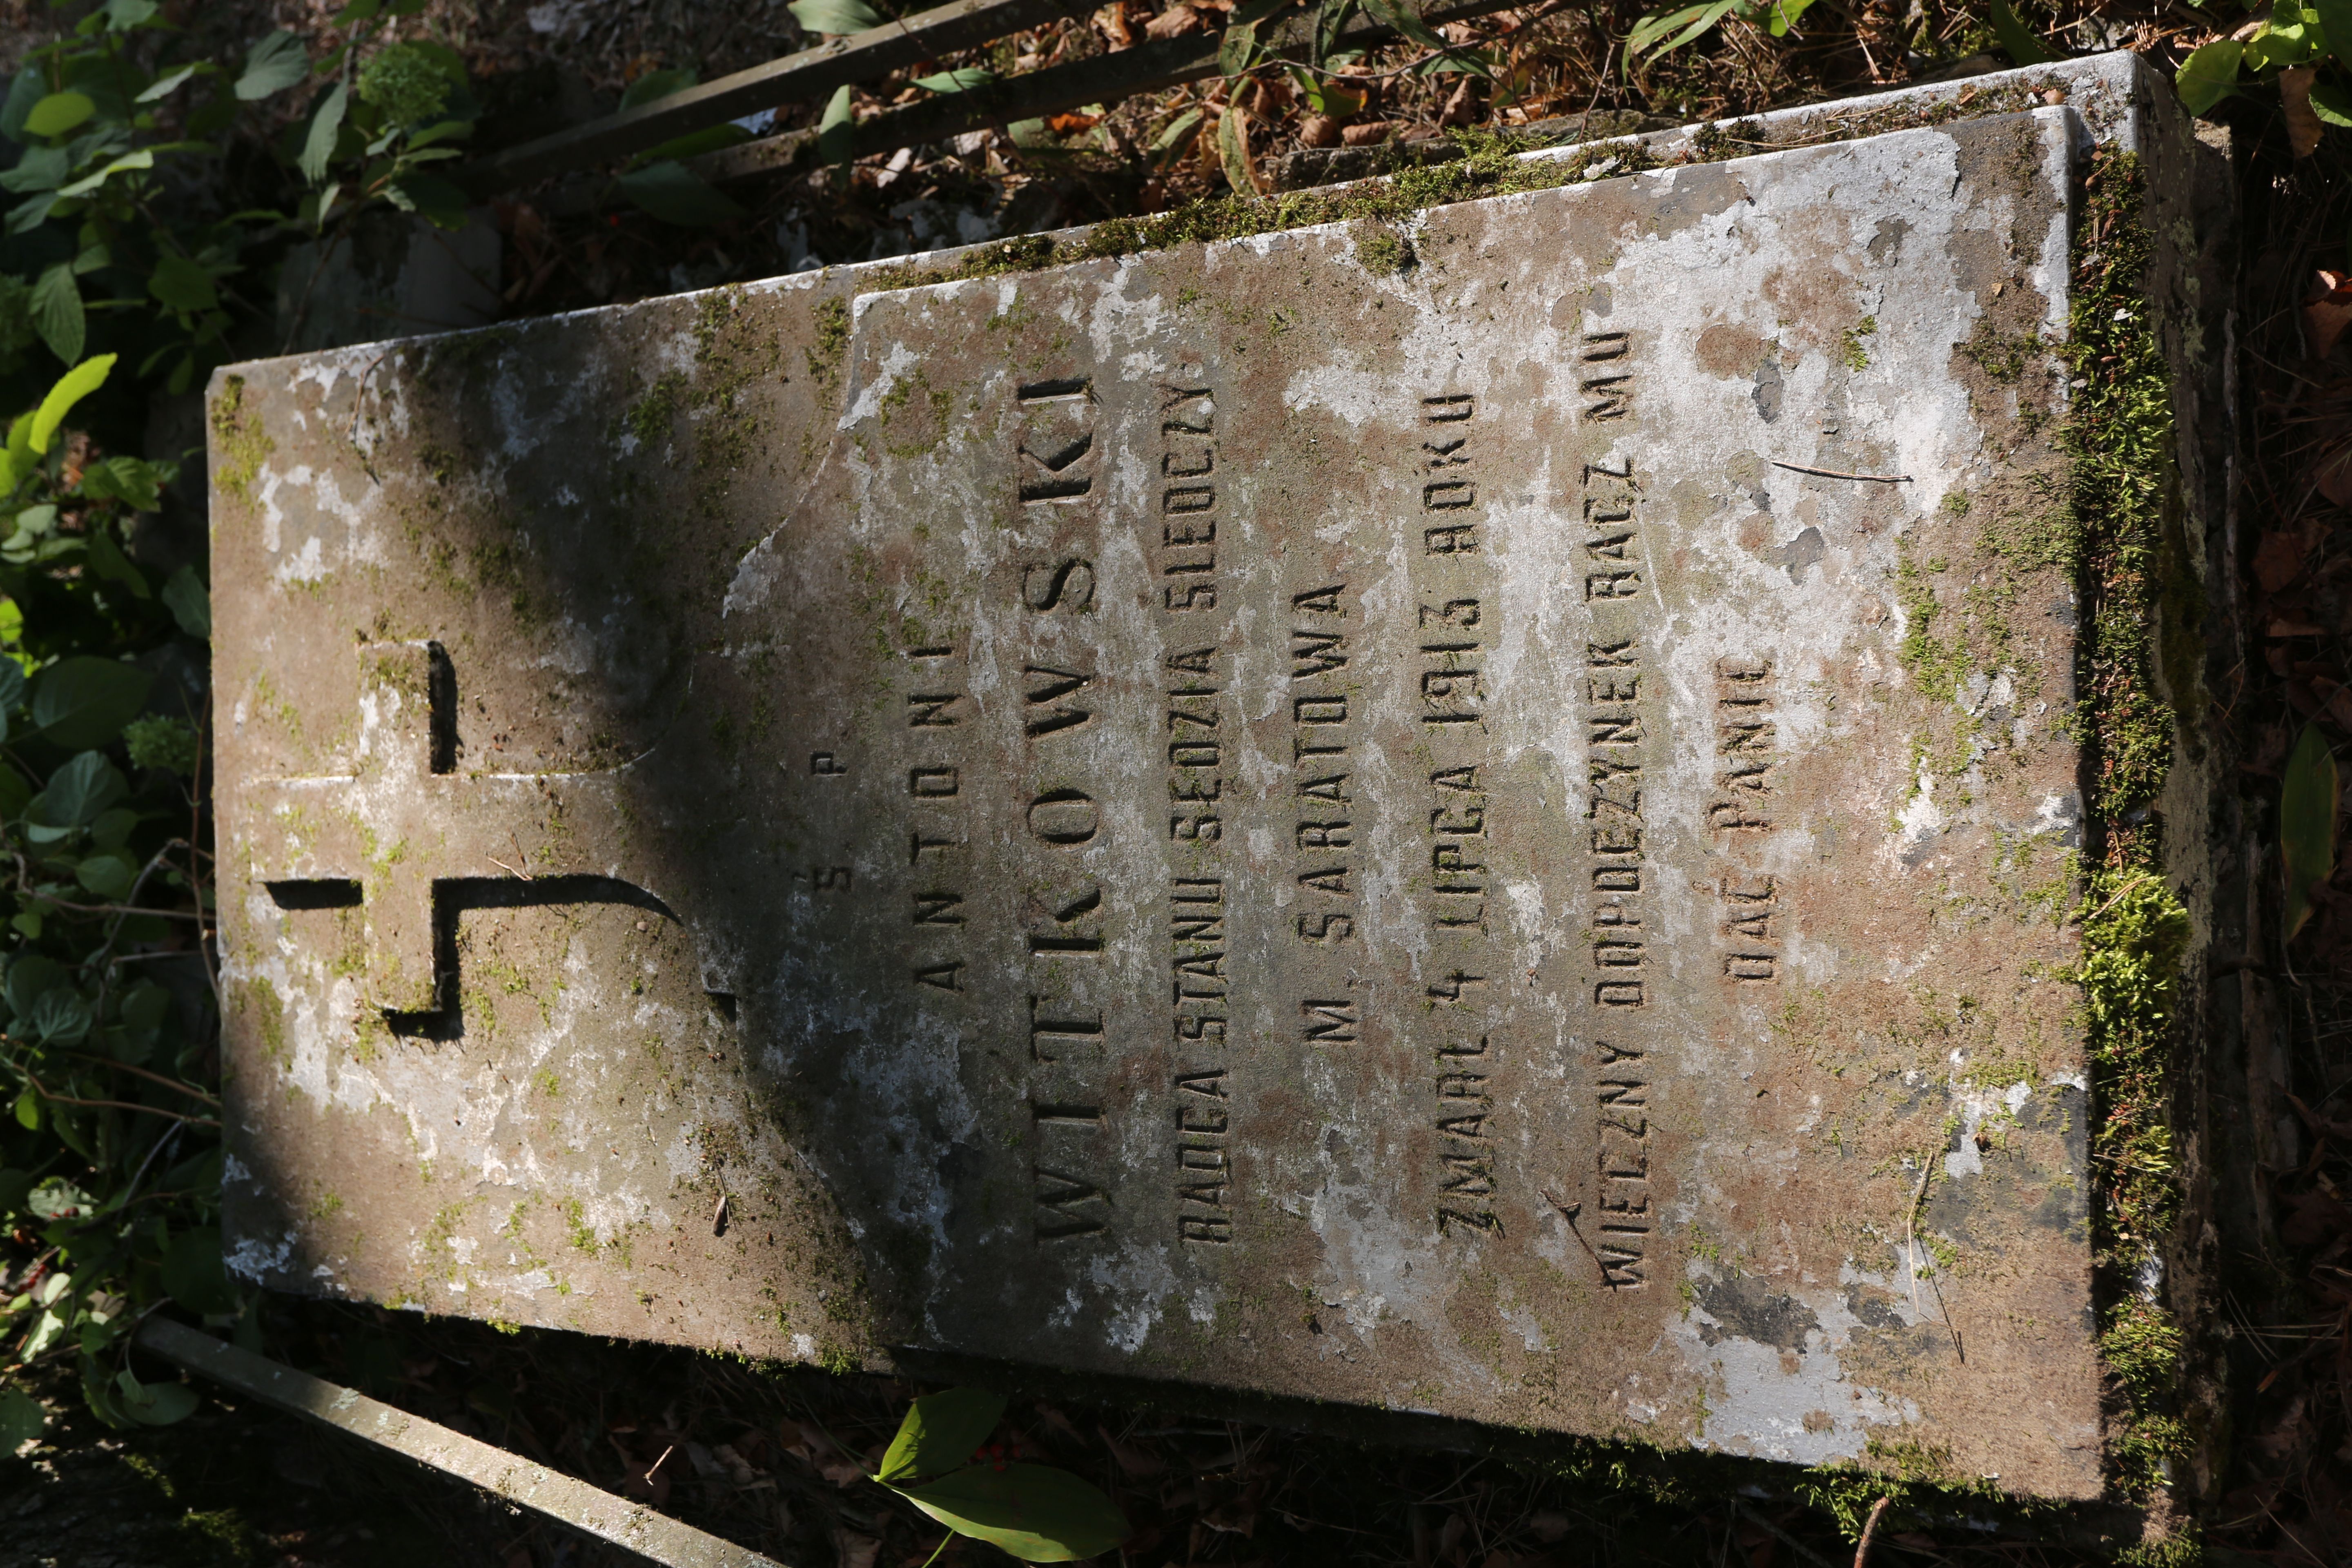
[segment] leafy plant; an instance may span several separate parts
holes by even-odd
[[[2232,33],[2202,45],[2185,58],[2176,74],[2176,86],[2185,105],[2195,114],[2204,115],[2225,99],[2252,89],[2276,90],[2287,100],[2291,112],[2305,107],[2320,124],[2352,127],[2352,60],[2342,51],[2352,48],[2352,0],[2319,0],[2307,5],[2297,0],[2279,0]]]
[[[939,1550],[957,1534],[985,1541],[1028,1563],[1062,1562],[1092,1557],[1116,1547],[1133,1532],[1123,1514],[1102,1491],[1068,1470],[1010,1458],[1005,1444],[988,1444],[1006,1405],[1003,1396],[967,1387],[914,1400],[873,1479],[893,1490],[950,1531]]]
[[[0,994],[0,1205],[29,1255],[0,1269],[0,1338],[17,1364],[78,1355],[87,1401],[108,1422],[165,1424],[191,1412],[195,1395],[179,1385],[142,1385],[122,1360],[129,1328],[163,1298],[224,1322],[243,1307],[222,1266],[216,1215],[220,1167],[212,994],[157,979],[153,959],[198,953],[207,880],[196,840],[198,737],[186,685],[157,675],[198,666],[210,619],[202,584],[184,566],[158,591],[125,549],[139,511],[154,509],[175,468],[127,457],[104,457],[64,427],[75,406],[101,389],[118,362],[108,354],[79,364],[10,425],[0,459],[0,581],[16,633],[0,670],[0,833],[7,861],[0,893],[7,948]],[[6,1436],[26,1424],[21,1395],[8,1395]]]

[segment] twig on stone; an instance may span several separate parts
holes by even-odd
[[[1814,476],[1864,482],[1904,483],[1914,482],[1909,475],[1878,475],[1846,472],[1772,460],[1772,466],[1792,471]]]

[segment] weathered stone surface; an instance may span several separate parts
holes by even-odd
[[[437,341],[240,366],[213,388],[225,982],[236,1063],[235,1262],[265,1281],[483,1316],[839,1361],[907,1346],[1815,1461],[1916,1441],[2015,1488],[2079,1497],[2100,1487],[2083,1025],[2066,972],[2079,819],[2072,584],[2036,545],[2057,522],[2063,339],[2079,111],[2052,107],[1432,210],[1398,272],[1393,233],[1349,225],[897,290],[852,270]]]

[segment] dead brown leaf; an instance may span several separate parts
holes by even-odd
[[[1311,114],[1301,119],[1297,130],[1298,141],[1303,147],[1324,148],[1341,145],[1343,131],[1337,119],[1328,116]]]
[[[2298,159],[2308,157],[2316,150],[2323,132],[2323,124],[2309,104],[2309,92],[2317,74],[2315,67],[2294,67],[2282,69],[2279,79],[2283,115],[2294,155]]]
[[[2303,534],[2283,531],[2266,531],[2261,537],[2252,563],[2254,575],[2265,593],[2276,594],[2287,586],[2302,570],[2310,542]]]
[[[1484,117],[1475,93],[1475,79],[1465,76],[1449,98],[1439,116],[1439,123],[1443,126],[1457,126],[1474,124]]]
[[[1343,131],[1341,139],[1344,145],[1351,147],[1375,145],[1386,142],[1395,129],[1391,123],[1383,121],[1347,126]]]
[[[2315,475],[2315,481],[2322,495],[2333,504],[2352,510],[2352,443],[2347,443],[2321,459]]]
[[[1165,1473],[1167,1466],[1161,1459],[1141,1448],[1124,1443],[1112,1436],[1107,1428],[1098,1426],[1097,1430],[1104,1443],[1120,1469],[1132,1479],[1147,1479]]]
[[[835,1562],[839,1568],[873,1568],[882,1543],[878,1539],[845,1530],[836,1528],[834,1533],[835,1551]]]
[[[2352,276],[2320,268],[2304,308],[2307,351],[2315,358],[2326,358],[2348,326],[2352,326]]]
[[[1185,0],[1177,3],[1146,24],[1144,31],[1152,39],[1171,39],[1204,28],[1209,25],[1202,13]]]
[[[1135,35],[1126,17],[1124,3],[1116,0],[1113,4],[1104,6],[1092,14],[1092,25],[1103,35],[1110,53],[1133,47]]]

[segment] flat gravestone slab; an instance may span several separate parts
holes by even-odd
[[[845,1364],[900,1346],[1815,1462],[1915,1441],[2019,1489],[2083,1497],[2100,1488],[2083,1037],[2062,922],[2079,824],[2070,583],[2010,547],[2057,505],[2062,375],[2030,342],[2064,337],[2076,114],[2053,108],[1433,210],[1395,272],[1385,229],[1341,226],[894,291],[835,273],[437,341],[240,366],[213,387],[224,964],[236,1071],[230,1221],[238,1268],[279,1287]],[[1971,662],[1955,626],[1999,624],[2000,658]]]

